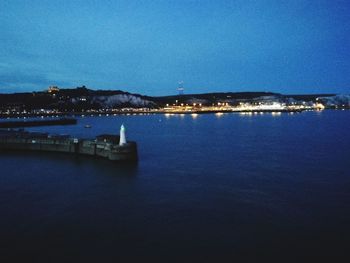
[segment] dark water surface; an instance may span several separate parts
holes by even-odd
[[[127,138],[138,142],[140,162],[135,166],[117,164],[101,159],[44,153],[0,153],[0,212],[1,257],[16,259],[22,257],[28,262],[51,261],[70,262],[124,262],[133,260],[160,259],[164,262],[174,261],[189,262],[252,260],[272,258],[284,262],[294,258],[299,260],[350,257],[347,250],[350,240],[350,111],[325,111],[275,116],[269,114],[248,116],[240,114],[168,116],[163,115],[92,117],[80,118],[77,126],[48,127],[37,127],[30,130],[70,134],[81,137],[91,137],[103,133],[118,133],[122,122],[127,127]],[[91,129],[83,128],[86,123],[92,125]]]

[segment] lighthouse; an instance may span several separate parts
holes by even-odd
[[[120,139],[119,144],[120,146],[125,144],[128,142],[126,141],[125,128],[123,124],[122,123],[120,130]]]

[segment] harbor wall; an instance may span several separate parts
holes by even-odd
[[[135,142],[129,142],[126,144],[121,146],[106,142],[98,142],[94,140],[81,140],[75,141],[71,139],[61,140],[50,139],[50,138],[41,139],[5,138],[0,138],[0,150],[15,150],[32,151],[55,152],[59,152],[63,153],[87,155],[106,158],[113,161],[137,161],[137,147]]]

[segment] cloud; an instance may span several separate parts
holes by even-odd
[[[13,72],[0,73],[0,92],[15,92],[20,90],[22,91],[27,90],[25,91],[43,89],[51,85],[57,85],[61,86],[69,84],[63,81],[58,81],[49,77],[45,74],[39,73],[27,73],[19,71],[11,71]]]

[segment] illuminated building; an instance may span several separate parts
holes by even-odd
[[[60,89],[56,86],[50,86],[47,91],[48,91],[48,93],[58,92],[59,90]]]

